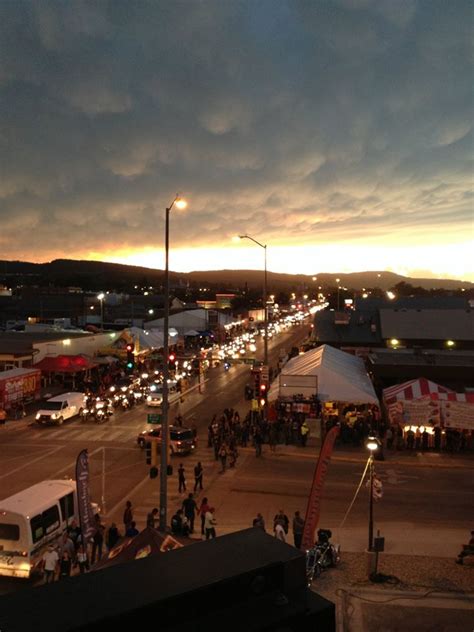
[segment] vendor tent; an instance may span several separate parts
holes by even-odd
[[[432,426],[441,424],[445,427],[466,430],[474,430],[474,393],[458,393],[424,378],[419,378],[384,389],[383,398],[391,423],[407,424],[418,426]]]
[[[392,386],[383,390],[383,399],[387,404],[399,400],[408,400],[419,399],[423,397],[428,397],[441,394],[453,393],[454,392],[425,378],[419,378]]]
[[[286,363],[277,379],[273,384],[269,392],[269,400],[275,400],[283,394],[289,396],[301,393],[301,384],[305,383],[310,377],[314,377],[314,394],[322,401],[337,401],[341,402],[378,404],[378,400],[362,359],[327,345],[322,345],[303,354],[293,358]]]
[[[76,373],[86,371],[97,366],[88,356],[82,355],[59,355],[57,356],[46,356],[41,361],[34,365],[34,368],[40,370],[44,373],[51,373],[55,372],[60,373]]]

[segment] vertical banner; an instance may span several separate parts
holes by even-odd
[[[76,480],[78,507],[80,524],[83,537],[83,542],[86,543],[93,535],[95,531],[94,518],[90,499],[89,482],[88,452],[86,448],[78,454],[76,464]]]
[[[333,426],[327,434],[321,447],[319,457],[315,471],[311,490],[307,505],[302,543],[303,549],[308,549],[314,546],[316,529],[319,521],[322,495],[322,490],[333,449],[335,441],[340,429],[340,426]]]

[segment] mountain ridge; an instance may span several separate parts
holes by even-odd
[[[99,261],[63,259],[56,259],[50,262],[38,263],[19,261],[0,260],[0,279],[14,276],[39,277],[42,282],[57,283],[69,281],[68,285],[80,285],[86,281],[94,281],[93,285],[110,285],[150,283],[162,285],[163,281],[164,271],[145,267]],[[440,279],[407,277],[387,270],[344,273],[315,273],[311,275],[267,272],[267,283],[269,288],[281,289],[285,287],[306,287],[309,291],[320,285],[338,285],[337,278],[340,285],[357,290],[377,287],[386,291],[401,282],[426,289],[437,289],[456,290],[462,288],[474,288],[474,283],[452,279]],[[170,281],[176,283],[200,283],[234,287],[252,287],[261,286],[263,282],[263,270],[232,269],[220,270],[197,270],[185,273],[170,271]]]

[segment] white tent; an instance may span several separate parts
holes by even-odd
[[[367,373],[362,359],[327,345],[322,345],[290,360],[286,363],[278,377],[272,384],[268,397],[270,401],[284,395],[289,396],[301,393],[309,394],[317,394],[320,401],[336,401],[352,403],[379,403],[370,379]],[[313,383],[310,393],[308,391]]]

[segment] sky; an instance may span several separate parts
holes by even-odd
[[[92,259],[164,268],[164,213],[178,192],[189,202],[185,211],[173,208],[170,214],[170,269],[177,271],[262,268],[264,251],[249,240],[231,241],[236,234],[248,234],[267,247],[268,269],[277,272],[304,273],[388,270],[413,276],[448,277],[474,281],[473,251],[473,3],[465,0],[188,0],[36,1],[6,0],[0,3],[0,258],[41,262],[59,258]]]

